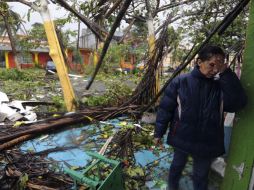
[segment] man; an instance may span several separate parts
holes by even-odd
[[[178,76],[168,85],[165,91],[164,96],[161,100],[157,114],[155,132],[154,136],[156,144],[160,144],[161,140],[167,129],[170,121],[170,129],[168,134],[167,143],[174,147],[174,157],[170,169],[168,182],[169,190],[177,190],[179,185],[179,179],[187,161],[189,154],[193,159],[193,182],[194,190],[207,190],[208,182],[208,174],[212,160],[224,153],[224,139],[223,116],[223,112],[234,112],[243,108],[247,102],[247,98],[239,80],[235,74],[224,64],[225,54],[223,50],[217,46],[207,45],[202,49],[198,55],[197,64],[191,73]],[[215,77],[219,74],[219,78]]]

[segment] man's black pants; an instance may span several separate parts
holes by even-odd
[[[208,176],[210,167],[212,160],[211,158],[202,158],[194,156],[193,157],[193,182],[194,190],[207,190],[208,186]],[[188,158],[188,154],[179,150],[175,149],[174,156],[173,160],[170,167],[169,174],[168,182],[169,190],[178,190],[179,182],[182,172],[187,162]]]

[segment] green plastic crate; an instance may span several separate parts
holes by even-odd
[[[67,168],[64,169],[64,172],[67,174],[74,180],[75,184],[75,189],[77,189],[77,183],[82,184],[89,187],[92,190],[122,190],[124,189],[124,185],[122,176],[122,172],[121,163],[118,161],[113,160],[106,158],[103,156],[99,154],[92,152],[85,152],[90,156],[97,160],[92,162],[92,164],[83,170],[78,171]],[[106,176],[102,177],[103,169],[104,169],[107,168],[109,173]],[[104,168],[100,166],[105,166]]]

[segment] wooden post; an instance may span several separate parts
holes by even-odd
[[[54,24],[51,19],[50,17],[50,13],[49,13],[47,0],[40,0],[41,4],[41,6],[39,9],[39,11],[43,20],[44,24],[44,26],[48,41],[50,48],[50,53],[49,53],[55,64],[63,92],[65,103],[68,111],[73,111],[76,109],[75,104],[75,95],[71,84],[68,75],[67,69],[64,63],[64,59],[62,54],[57,36],[55,30]]]
[[[9,61],[9,55],[8,57],[9,52],[7,50],[5,53],[5,65],[8,70],[10,68]]]
[[[34,52],[34,57],[35,55],[34,59],[35,65],[37,65],[38,67],[39,63],[38,53],[39,54],[38,52]]]
[[[221,190],[253,190],[254,187],[253,182],[254,178],[253,174],[254,154],[254,126],[253,122],[254,114],[254,66],[253,62],[254,58],[253,51],[254,53],[254,0],[251,0],[251,4],[249,14],[249,21],[247,31],[246,43],[245,48],[244,54],[242,74],[241,80],[243,84],[247,94],[248,98],[248,103],[244,110],[237,114],[235,123],[233,129],[227,164],[225,175],[221,188]]]
[[[97,50],[94,50],[93,53],[93,62],[94,66],[96,66],[98,62],[99,58],[99,55]]]

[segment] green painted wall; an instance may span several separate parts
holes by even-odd
[[[248,104],[245,109],[236,115],[236,121],[233,128],[232,137],[230,147],[229,156],[227,162],[225,177],[221,186],[221,190],[249,190],[249,186],[251,177],[254,160],[254,0],[251,0],[251,7],[250,11],[249,22],[247,30],[247,38],[244,55],[244,60],[241,80],[244,87],[248,96]]]

